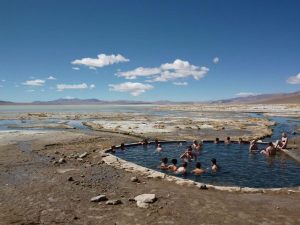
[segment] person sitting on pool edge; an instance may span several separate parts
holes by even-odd
[[[211,161],[211,169],[214,173],[215,172],[218,170],[219,170],[219,165],[217,164],[217,160],[214,158],[212,158]]]
[[[167,166],[168,160],[169,159],[165,157],[161,159],[160,169],[168,169],[168,164]]]
[[[177,159],[173,159],[171,160],[172,164],[173,165],[169,165],[168,168],[170,171],[175,172],[177,169]]]
[[[288,138],[285,132],[284,133],[283,131],[281,140],[277,140],[275,144],[275,148],[279,150],[282,150],[287,148],[288,140]]]
[[[219,138],[216,138],[214,142],[215,144],[219,144],[220,141]]]
[[[187,169],[186,169],[188,164],[186,163],[188,162],[184,162],[181,167],[178,168],[176,172],[176,173],[181,174],[186,174],[187,173]]]
[[[261,151],[260,153],[265,155],[267,156],[276,155],[276,149],[271,141],[270,143],[269,141],[268,146],[266,149]]]
[[[190,145],[187,150],[180,156],[181,159],[191,161],[194,157],[193,150],[192,152],[192,148]]]
[[[201,163],[199,162],[197,162],[195,167],[197,167],[191,172],[194,173],[196,175],[201,175],[206,172],[205,171],[205,170],[201,168]]]

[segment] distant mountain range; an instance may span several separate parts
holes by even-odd
[[[211,102],[213,103],[225,103],[236,104],[264,104],[296,104],[296,103],[300,104],[300,91],[296,91],[298,92],[288,93],[278,93],[268,94],[254,95],[243,97],[239,97],[221,100]]]
[[[296,92],[290,93],[282,93],[266,94],[256,95],[244,97],[239,97],[233,98],[214,101],[204,102],[184,102],[162,101],[157,101],[153,102],[145,101],[131,101],[127,100],[107,101],[96,99],[80,99],[76,98],[70,99],[63,99],[65,98],[49,101],[37,101],[26,103],[21,103],[5,101],[0,101],[0,105],[89,105],[108,104],[123,105],[154,104],[162,105],[175,104],[186,104],[207,103],[240,104],[293,104],[297,103],[300,104],[300,91]]]

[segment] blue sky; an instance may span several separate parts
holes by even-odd
[[[0,0],[0,100],[25,102],[37,100],[50,100],[60,98],[95,98],[109,100],[121,99],[154,101],[159,100],[188,101],[199,101],[228,98],[245,95],[280,92],[300,91],[300,1],[246,0],[242,1],[238,0],[197,0],[191,1],[167,0],[161,1],[157,0],[145,1],[140,0],[74,1],[61,0],[33,1]]]

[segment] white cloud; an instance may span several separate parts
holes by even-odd
[[[290,84],[300,84],[300,73],[297,74],[297,75],[289,77],[286,82]]]
[[[214,59],[213,57],[213,63],[215,64],[219,63],[220,60],[219,57],[215,57]]]
[[[95,88],[95,84],[92,84],[88,87],[91,89]]]
[[[56,87],[58,92],[59,91],[67,90],[71,89],[75,90],[82,89],[87,89],[88,87],[89,86],[85,83],[81,83],[83,84],[58,84]]]
[[[189,84],[186,82],[173,82],[174,85],[181,86],[186,86]]]
[[[72,67],[73,70],[80,70],[80,68],[78,67]]]
[[[4,87],[2,86],[4,85],[0,85],[0,88]]]
[[[149,68],[139,67],[131,71],[123,72],[118,72],[117,75],[121,77],[125,77],[127,79],[135,79],[139,76],[144,76],[146,77],[158,74],[162,71],[161,70],[160,68]]]
[[[21,84],[24,84],[22,85],[37,86],[43,86],[45,82],[45,80],[37,79],[35,80],[29,80]]]
[[[56,80],[56,78],[52,76],[50,76],[46,79],[51,80]]]
[[[81,65],[89,67],[91,69],[96,69],[97,67],[99,68],[110,65],[122,62],[129,62],[130,60],[126,58],[119,54],[115,55],[114,54],[110,55],[100,54],[96,57],[98,58],[87,58],[77,59],[71,62],[74,65]]]
[[[126,83],[116,84],[109,84],[110,90],[111,91],[124,92],[128,92],[132,95],[134,96],[138,96],[145,92],[145,91],[153,89],[153,86],[148,84],[137,83],[131,82],[124,82]]]
[[[254,96],[259,95],[259,93],[247,92],[240,92],[235,95],[239,97],[243,97]]]
[[[135,79],[140,76],[142,77],[146,77],[150,79],[146,82],[163,82],[171,80],[175,80],[181,78],[186,78],[190,76],[191,76],[195,79],[198,80],[202,78],[208,73],[209,69],[209,68],[205,67],[201,67],[190,64],[188,61],[184,61],[176,58],[175,62],[162,64],[160,67],[156,67],[150,68],[139,67],[131,71],[122,72],[118,72],[117,75],[123,77],[127,79]]]
[[[35,92],[35,90],[31,89],[27,90],[25,91],[27,92]]]
[[[1,82],[6,82],[6,80],[4,79],[2,79]]]

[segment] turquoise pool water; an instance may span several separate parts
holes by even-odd
[[[204,143],[204,147],[198,159],[201,163],[203,168],[209,168],[211,158],[216,158],[221,168],[217,173],[208,172],[200,176],[196,176],[191,173],[195,166],[195,161],[188,162],[188,172],[185,176],[159,169],[160,159],[166,156],[171,164],[171,159],[176,158],[179,165],[183,163],[179,157],[191,143],[172,143],[170,144],[163,144],[163,151],[157,154],[154,143],[145,147],[141,145],[131,147],[127,147],[125,151],[117,150],[115,155],[123,159],[151,169],[152,169],[199,182],[216,185],[264,188],[293,187],[300,186],[300,164],[283,153],[279,153],[275,156],[271,157],[267,157],[259,153],[249,153],[248,149],[249,145],[233,143],[228,145],[222,144]],[[260,144],[259,149],[265,148],[265,144]]]

